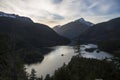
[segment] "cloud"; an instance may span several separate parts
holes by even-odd
[[[85,17],[84,18],[95,22],[95,23],[106,20],[105,18],[109,19],[111,18],[120,16],[120,0],[0,0],[0,10],[5,12],[18,14],[20,15],[29,17],[33,19],[34,21],[50,25],[51,26],[53,26],[59,24],[64,24],[72,20],[77,19],[81,17]],[[108,16],[110,17],[105,17]]]
[[[64,0],[52,0],[54,4],[59,4]]]
[[[117,1],[111,0],[109,0],[109,2],[106,0],[107,1],[104,0],[100,0],[102,1],[97,1],[97,2],[91,5],[89,9],[95,14],[93,15],[104,15],[115,14],[119,12],[120,10],[120,6],[119,8],[118,2],[120,2],[120,1],[116,0]]]

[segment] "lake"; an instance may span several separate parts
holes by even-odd
[[[40,63],[38,63],[30,65],[26,65],[27,70],[26,68],[26,70],[29,74],[31,71],[31,69],[35,69],[36,70],[36,74],[38,78],[39,77],[42,75],[43,77],[47,76],[45,75],[48,74],[52,75],[56,69],[60,68],[65,62],[67,64],[71,59],[75,54],[76,56],[76,53],[74,53],[74,48],[71,46],[57,46],[52,48],[56,49],[55,50],[51,52],[47,55],[44,56],[44,60]],[[99,59],[99,60],[107,58],[111,58],[113,56],[108,53],[103,51],[99,51],[99,52],[98,54],[97,50],[92,51],[94,52],[88,52],[84,50],[87,48],[95,48],[93,47],[97,48],[97,46],[92,44],[88,44],[90,45],[81,45],[80,49],[81,51],[81,55],[82,57],[91,58]]]

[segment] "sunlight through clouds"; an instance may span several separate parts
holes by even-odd
[[[120,0],[0,0],[0,11],[6,12],[8,13],[12,13],[20,15],[25,16],[32,18],[35,22],[42,23],[46,24],[50,26],[54,26],[60,24],[60,25],[79,18],[82,17],[91,21],[93,21],[93,23],[97,23],[103,21],[113,18],[113,16],[116,17],[120,16]],[[106,18],[106,16],[110,16]],[[102,19],[101,17],[102,15]]]

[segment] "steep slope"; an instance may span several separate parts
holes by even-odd
[[[94,43],[102,41],[115,40],[120,40],[120,17],[118,18],[116,18],[109,21],[97,24],[89,28],[79,36],[80,42],[83,43],[81,42],[87,43],[85,42],[90,43]]]
[[[57,26],[53,28],[55,31],[61,35],[70,39],[73,39],[79,36],[82,32],[88,28],[90,28],[88,27],[93,25],[93,24],[87,21],[86,21],[82,18],[79,19],[69,23],[62,26]]]
[[[22,47],[25,46],[41,47],[44,47],[42,46],[46,47],[59,45],[68,44],[69,42],[69,40],[61,36],[60,36],[53,30],[47,26],[42,24],[34,23],[30,18],[18,16],[18,15],[11,14],[7,14],[2,12],[0,12],[0,34],[8,34],[11,38],[15,40],[18,45]]]

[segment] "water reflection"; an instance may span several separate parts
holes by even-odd
[[[80,52],[81,50],[81,56],[87,58],[93,58],[101,60],[102,59],[109,58],[113,57],[113,56],[106,52],[102,51],[99,50],[97,45],[91,44],[87,44],[89,45],[81,45]],[[85,49],[88,48],[92,48],[90,49],[94,48],[96,49],[92,52],[87,52]]]
[[[40,77],[41,75],[45,76],[47,74],[51,74],[52,75],[56,69],[57,69],[63,65],[63,63],[66,63],[67,64],[71,59],[74,54],[75,56],[73,48],[68,46],[61,46],[59,47],[55,47],[56,49],[48,54],[48,55],[45,56],[44,60],[40,63],[27,66],[27,72],[30,73],[32,68],[34,68],[37,72],[37,76]],[[61,56],[61,54],[64,54],[64,56]]]
[[[27,67],[27,72],[30,73],[32,68],[33,68],[37,71],[36,75],[37,73],[37,77],[40,77],[42,74],[44,78],[46,75],[47,74],[48,74],[52,75],[56,69],[57,69],[63,65],[65,62],[66,64],[71,60],[72,56],[77,55],[73,53],[75,52],[74,51],[73,47],[67,46],[57,46],[59,47],[55,47],[54,46],[55,50],[51,52],[47,55],[46,55],[44,59],[41,63],[33,64],[25,67]],[[100,50],[98,54],[97,50],[96,50],[92,52],[88,52],[84,50],[87,48],[97,48],[97,46],[95,45],[82,45],[81,48],[80,47],[82,57],[91,58],[99,59],[103,59],[107,57],[108,58],[109,58],[113,56],[108,53],[101,51]]]

